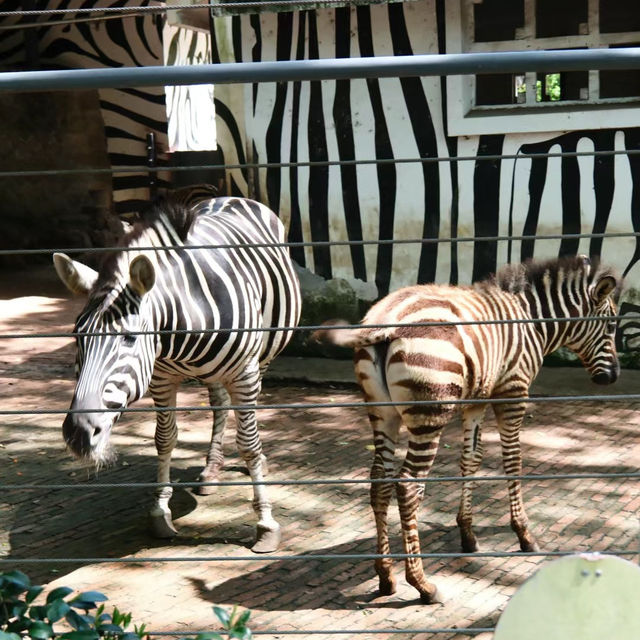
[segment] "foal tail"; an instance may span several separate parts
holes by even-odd
[[[382,327],[378,328],[364,327],[347,328],[345,325],[351,325],[347,320],[332,319],[323,323],[321,328],[312,333],[310,339],[319,343],[328,344],[355,349],[372,345],[392,339],[395,327]]]

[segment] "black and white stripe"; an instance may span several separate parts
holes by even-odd
[[[13,26],[23,22],[42,24],[36,28],[0,30],[0,63],[3,68],[70,69],[163,65],[163,37],[164,17],[148,14],[124,17],[97,22],[72,21],[73,15],[66,18],[65,24],[59,24],[60,15],[50,14],[22,19],[12,15],[4,16],[0,11],[0,26]],[[160,153],[168,148],[167,131],[167,114],[163,87],[99,89],[98,94],[110,166],[117,170],[112,179],[114,209],[119,213],[135,212],[149,197],[150,177],[148,173],[124,172],[127,167],[148,165],[147,134],[153,134],[156,146]],[[46,3],[46,9],[63,9],[122,6],[119,2],[100,2],[58,1]],[[11,0],[2,4],[4,12],[24,10],[23,3]],[[160,173],[156,182],[157,186],[167,186],[168,175]],[[141,0],[140,6],[150,6],[149,0]],[[33,44],[30,48],[24,44],[29,41]]]
[[[546,354],[564,345],[579,355],[595,383],[608,384],[618,379],[619,366],[615,342],[615,295],[621,283],[610,269],[580,256],[540,263],[508,265],[499,270],[495,278],[467,287],[424,285],[400,289],[374,305],[363,319],[363,325],[391,324],[386,328],[324,329],[316,334],[319,340],[354,348],[357,377],[366,401],[398,403],[394,406],[369,406],[368,411],[374,439],[375,450],[371,479],[395,478],[420,479],[427,476],[435,458],[443,426],[449,421],[458,406],[447,401],[518,398],[510,403],[492,404],[500,435],[505,473],[516,477],[522,473],[519,433],[525,413],[527,392]],[[412,482],[396,484],[405,554],[420,554],[417,513],[425,485]],[[461,461],[462,476],[475,474],[482,459],[481,427],[487,404],[463,405],[464,440]],[[377,482],[371,484],[371,503],[377,526],[378,554],[390,553],[387,514],[394,484]],[[528,527],[519,479],[508,482],[512,526],[525,552],[538,549]],[[458,518],[464,552],[477,551],[477,541],[472,530],[471,483],[464,483]],[[423,602],[434,602],[437,588],[426,579],[420,558],[413,557],[406,560],[407,581],[419,590]],[[375,561],[382,593],[389,594],[396,590],[390,558]],[[400,428],[404,423],[409,433],[407,453],[399,473],[395,471],[394,456]],[[432,404],[416,404],[416,401],[436,401]],[[429,322],[446,324],[425,326]]]
[[[77,454],[100,462],[109,460],[109,433],[119,414],[108,412],[83,413],[83,409],[123,409],[149,389],[157,408],[175,407],[178,386],[184,378],[195,378],[207,385],[213,405],[229,404],[251,405],[257,402],[263,371],[291,338],[293,330],[251,331],[260,328],[295,327],[301,313],[299,284],[286,248],[254,245],[284,242],[284,229],[276,214],[257,202],[239,198],[202,198],[206,190],[191,195],[180,193],[155,205],[124,240],[125,249],[110,256],[97,273],[59,253],[54,258],[56,269],[69,289],[89,296],[85,310],[79,315],[75,329],[78,334],[78,380],[72,404],[63,426],[66,443]],[[237,445],[256,483],[263,479],[263,456],[254,410],[238,411]],[[156,445],[159,457],[158,482],[168,482],[170,458],[178,437],[174,411],[161,411],[157,413]],[[254,494],[254,506],[259,516],[256,552],[277,547],[279,527],[273,518],[264,486],[257,485]],[[226,409],[214,415],[214,432],[203,480],[215,480],[223,460],[221,446]],[[172,491],[167,487],[160,490],[152,513],[155,533],[164,536],[174,533],[168,501]]]
[[[603,256],[633,283],[640,255],[638,238],[542,240],[535,235],[638,231],[640,158],[622,153],[639,148],[640,128],[450,136],[447,127],[447,84],[435,77],[276,83],[216,87],[218,142],[227,163],[336,162],[441,157],[444,161],[297,167],[228,170],[228,188],[234,193],[260,199],[289,219],[289,241],[441,239],[441,243],[369,246],[294,248],[293,259],[324,277],[354,277],[377,284],[380,296],[406,285],[431,282],[467,284],[484,278],[505,263],[583,253]],[[237,62],[446,53],[445,0],[421,0],[417,2],[374,3],[312,10],[217,17],[212,21],[213,62]],[[617,151],[619,156],[547,158],[543,154]],[[473,238],[530,235],[530,240],[482,241]],[[472,239],[458,244],[445,241],[460,236]],[[233,108],[243,97],[246,109]],[[516,158],[486,159],[501,154]]]

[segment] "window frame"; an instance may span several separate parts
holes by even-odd
[[[526,72],[527,102],[508,105],[475,105],[475,75],[451,75],[446,78],[448,129],[449,135],[471,135],[499,133],[538,132],[630,127],[638,126],[640,119],[640,98],[632,97],[574,100],[535,103],[536,71]],[[449,0],[445,5],[446,53],[465,53],[588,48],[605,48],[611,45],[630,45],[640,40],[640,32],[599,34],[598,0],[588,0],[588,34],[557,37],[535,38],[535,0],[524,0],[525,14],[525,27],[516,31],[516,40],[484,42],[473,42],[473,6],[478,0]],[[588,70],[589,96],[599,94],[599,71]]]

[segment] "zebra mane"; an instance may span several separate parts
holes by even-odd
[[[206,184],[197,184],[169,191],[158,197],[145,209],[141,213],[141,226],[137,232],[142,233],[145,229],[151,227],[162,217],[173,226],[181,241],[185,240],[195,220],[203,210],[197,206],[204,201],[214,198],[218,192],[214,186]]]
[[[183,188],[167,192],[157,198],[141,211],[138,219],[127,233],[122,236],[114,250],[105,254],[99,266],[99,276],[89,296],[93,298],[101,297],[111,290],[118,280],[118,263],[123,249],[130,246],[143,238],[146,232],[160,222],[171,225],[182,242],[186,239],[196,219],[204,211],[199,205],[204,201],[214,197],[217,191],[215,187],[203,184]]]
[[[621,279],[613,268],[603,265],[597,256],[590,259],[585,256],[565,256],[559,258],[539,261],[531,260],[521,263],[503,265],[494,275],[487,279],[485,283],[494,285],[505,291],[516,294],[521,293],[535,287],[542,282],[543,278],[548,275],[552,280],[556,280],[561,272],[565,274],[570,273],[583,272],[589,268],[589,282],[597,277],[612,276],[617,282],[616,299],[622,284]]]

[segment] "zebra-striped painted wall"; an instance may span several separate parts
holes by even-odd
[[[167,107],[168,129],[168,143],[169,151],[208,151],[217,149],[213,85],[165,86]],[[167,23],[163,34],[165,61],[166,66],[179,65],[211,64],[211,47],[209,33],[193,29],[183,28]]]
[[[20,67],[30,69],[36,65],[44,69],[71,68],[91,68],[162,65],[164,17],[147,14],[103,21],[59,24],[60,16],[55,14],[21,19],[15,16],[1,14],[25,8],[19,0],[3,1],[0,16],[0,26],[16,25],[22,22],[42,22],[42,27],[6,30],[0,30],[0,65],[5,69]],[[151,87],[140,89],[102,89],[98,91],[110,163],[115,168],[147,165],[147,133],[153,133],[159,155],[167,149],[167,118],[164,87]],[[137,210],[140,203],[149,199],[149,175],[137,173],[115,173],[113,180],[113,201],[117,212],[124,213]],[[121,6],[121,2],[97,0],[89,2],[80,0],[59,0],[46,3],[46,9],[66,9]],[[140,6],[150,5],[149,0],[141,0]],[[60,149],[60,155],[64,158],[64,149]]]
[[[453,159],[472,155],[472,161],[291,168],[228,171],[230,190],[259,198],[288,220],[290,241],[355,240],[468,237],[554,233],[626,232],[640,229],[640,159],[627,155],[547,159],[536,157],[540,152],[636,149],[640,141],[640,129],[450,137],[446,135],[444,82],[436,78],[270,83],[251,86],[231,85],[216,88],[218,142],[227,163],[395,159],[443,156]],[[285,13],[218,17],[213,20],[213,60],[219,62],[416,54],[444,52],[444,3],[440,0],[419,1]],[[621,270],[633,286],[640,286],[640,245],[632,239],[443,243],[301,249],[293,252],[295,259],[325,277],[353,277],[376,282],[381,295],[402,285],[428,281],[469,283],[508,261],[578,252],[601,254]],[[482,161],[482,155],[517,154],[517,160]]]

